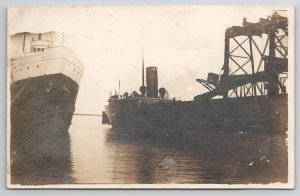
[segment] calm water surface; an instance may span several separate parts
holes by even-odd
[[[74,116],[71,126],[69,130],[71,150],[71,174],[74,183],[191,183],[260,183],[283,182],[287,182],[287,151],[285,141],[285,135],[280,129],[278,134],[271,133],[266,130],[256,130],[252,131],[246,130],[235,131],[225,130],[205,130],[207,131],[187,130],[114,130],[108,125],[101,125],[101,117],[79,116]]]

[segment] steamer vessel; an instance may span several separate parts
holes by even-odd
[[[11,36],[10,78],[10,99],[11,149],[11,163],[12,181],[20,183],[29,174],[42,172],[44,167],[68,167],[65,160],[69,155],[69,151],[68,130],[71,123],[80,81],[83,73],[83,65],[74,55],[70,49],[64,46],[64,37],[63,33],[50,32],[42,33],[35,33],[23,32]],[[28,179],[24,182],[31,183]],[[48,163],[56,163],[58,165],[52,164]],[[52,175],[56,175],[54,171]]]
[[[55,32],[41,33],[36,34],[23,32],[12,36],[11,40],[12,52],[10,64],[11,72],[11,82],[10,86],[11,92],[11,109],[12,125],[17,124],[18,123],[13,123],[15,119],[15,109],[19,115],[38,117],[37,120],[45,115],[46,117],[48,112],[42,112],[38,110],[49,110],[49,112],[55,109],[57,115],[61,116],[66,121],[62,125],[67,128],[70,125],[73,113],[75,109],[75,103],[78,91],[80,81],[83,71],[82,63],[74,56],[71,50],[61,45],[56,45],[55,41],[59,42],[59,38],[56,38],[57,34]]]
[[[148,67],[146,70],[146,87],[144,84],[144,59],[142,63],[142,85],[140,88],[140,94],[135,91],[129,95],[127,92],[123,95],[115,94],[109,98],[108,103],[105,107],[105,113],[108,118],[106,121],[111,124],[113,128],[136,128],[140,129],[145,128],[159,128],[164,127],[168,128],[191,129],[205,129],[209,130],[217,128],[225,128],[241,130],[246,129],[267,129],[267,130],[282,129],[287,130],[288,112],[287,78],[288,74],[288,19],[275,12],[271,16],[265,19],[261,18],[259,22],[255,23],[248,22],[244,17],[242,26],[233,26],[226,29],[225,33],[224,62],[220,74],[208,73],[207,79],[195,79],[207,89],[206,93],[196,95],[192,101],[181,101],[167,98],[167,91],[163,88],[158,89],[158,76],[156,67]]]

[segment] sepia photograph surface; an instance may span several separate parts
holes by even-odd
[[[265,188],[290,189],[294,187],[294,8],[290,6],[45,6],[9,7],[7,13],[7,177],[7,188],[115,188],[184,189]]]

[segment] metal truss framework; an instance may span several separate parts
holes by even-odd
[[[234,26],[226,29],[225,35],[224,64],[222,68],[223,72],[218,81],[213,83],[208,80],[198,79],[196,80],[209,90],[209,92],[205,94],[206,97],[211,98],[217,95],[221,95],[225,98],[232,97],[240,97],[266,95],[270,95],[275,96],[279,94],[286,93],[286,89],[285,84],[287,80],[288,66],[288,48],[287,44],[288,32],[288,22],[287,18],[279,15],[278,13],[274,12],[272,16],[266,19],[262,19],[257,23],[248,23],[244,17],[243,26]],[[201,98],[201,94],[195,97]]]

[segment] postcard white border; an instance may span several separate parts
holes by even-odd
[[[289,71],[288,80],[289,84],[288,93],[288,154],[288,183],[255,184],[64,184],[42,185],[35,186],[33,185],[25,185],[11,184],[10,181],[11,178],[10,173],[10,109],[10,80],[9,57],[10,46],[9,41],[9,27],[7,22],[7,94],[7,163],[7,170],[6,174],[7,180],[7,188],[12,189],[294,189],[295,184],[295,73],[295,10],[294,6],[288,5],[249,5],[247,6],[278,7],[283,7],[288,10],[289,16],[289,36],[288,40],[289,46]],[[223,6],[238,6],[242,7],[246,5],[221,5]],[[211,7],[220,5],[207,5]],[[7,16],[9,13],[9,7],[7,10]],[[184,5],[184,7],[188,7],[188,5]],[[179,5],[171,5],[174,6],[181,6]]]

